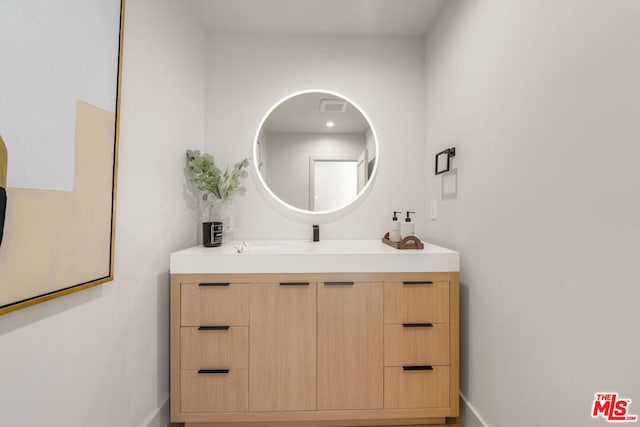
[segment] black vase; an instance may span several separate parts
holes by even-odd
[[[222,236],[223,222],[202,222],[203,240],[203,246],[208,247],[217,247],[222,245]]]

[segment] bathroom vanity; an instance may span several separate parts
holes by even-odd
[[[397,250],[377,241],[308,241],[229,242],[218,248],[193,247],[171,254],[171,418],[173,422],[185,422],[187,427],[223,425],[308,425],[312,426],[442,424],[458,415],[459,369],[459,258],[457,253],[428,243],[423,250]]]

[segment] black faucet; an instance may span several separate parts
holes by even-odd
[[[319,242],[320,238],[319,231],[319,225],[313,225],[313,242]]]

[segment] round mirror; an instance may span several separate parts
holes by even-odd
[[[296,211],[308,213],[331,213],[348,206],[367,190],[377,169],[378,146],[375,130],[361,108],[345,97],[334,92],[323,90],[310,90],[295,93],[276,103],[266,114],[259,126],[254,139],[253,159],[258,178],[269,194],[282,204]]]

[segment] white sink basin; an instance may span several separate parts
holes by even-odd
[[[326,240],[319,242],[300,240],[249,240],[243,245],[243,241],[233,241],[216,248],[208,248],[197,246],[182,250],[171,254],[170,270],[172,274],[251,273],[310,273],[351,272],[459,272],[459,253],[426,242],[423,250],[398,250],[382,243],[378,240]]]
[[[225,252],[229,250],[245,254],[260,253],[285,254],[334,254],[397,253],[397,250],[376,240],[326,240],[318,242],[299,240],[273,240],[263,241],[257,240],[251,241],[236,241],[228,243],[224,250]]]

